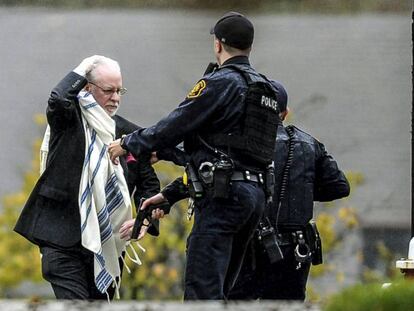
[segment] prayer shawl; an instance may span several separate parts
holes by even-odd
[[[96,285],[100,292],[105,293],[110,285],[114,283],[118,295],[121,272],[118,259],[125,250],[127,242],[120,239],[118,231],[123,222],[132,218],[132,208],[127,185],[121,165],[113,165],[107,152],[109,144],[115,140],[115,122],[95,100],[90,93],[83,91],[78,95],[85,135],[85,157],[79,189],[79,205],[81,220],[81,232],[82,246],[94,253],[94,272]],[[41,173],[44,171],[47,157],[50,128],[48,127],[45,134],[41,149]]]

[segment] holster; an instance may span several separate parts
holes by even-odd
[[[312,255],[312,264],[314,265],[318,265],[323,263],[322,244],[322,243],[319,232],[316,225],[315,221],[311,220],[305,227],[305,229],[306,239],[311,251]]]
[[[229,198],[230,190],[230,183],[232,175],[234,170],[234,166],[231,160],[223,157],[222,156],[219,160],[213,163],[209,162],[205,162],[201,164],[198,171],[200,179],[212,196],[212,198]]]
[[[233,171],[233,167],[230,165],[217,165],[217,163],[215,163],[215,167],[213,181],[213,198],[229,198],[230,190],[230,181]]]

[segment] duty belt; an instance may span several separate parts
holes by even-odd
[[[263,184],[264,183],[263,174],[259,173],[260,174],[252,173],[251,172],[247,170],[245,171],[234,171],[231,177],[231,180],[234,181],[251,181]]]
[[[276,236],[279,246],[284,246],[294,244],[298,243],[297,242],[297,236],[296,232],[288,232],[284,233],[278,233]]]
[[[297,230],[293,231],[289,231],[276,233],[276,238],[280,246],[281,245],[286,245],[297,244],[299,239],[299,235],[301,234],[303,235],[304,234],[303,230]]]

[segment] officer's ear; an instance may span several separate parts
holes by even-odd
[[[223,47],[220,41],[215,37],[214,40],[214,49],[216,53],[221,53],[221,52],[223,48]]]
[[[289,112],[289,108],[287,107],[286,106],[286,110],[280,113],[279,116],[282,121],[284,121]]]

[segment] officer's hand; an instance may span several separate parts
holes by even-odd
[[[148,206],[161,203],[166,201],[166,200],[162,193],[159,193],[145,200],[142,204],[140,210],[143,210],[147,208]],[[155,211],[159,210],[160,209],[156,209]],[[154,213],[151,215],[154,216]]]
[[[82,61],[74,70],[77,73],[83,76],[84,76],[90,72],[94,69],[97,63],[103,56],[99,55],[94,55],[89,57],[88,57],[83,60]]]
[[[164,211],[161,209],[158,208],[152,211],[152,218],[155,219],[159,220],[160,219],[164,217]]]
[[[118,157],[121,156],[125,155],[127,152],[127,151],[123,149],[120,145],[120,139],[117,140],[113,142],[112,142],[108,148],[108,150],[110,157],[111,161],[116,165],[119,164],[119,160]]]

